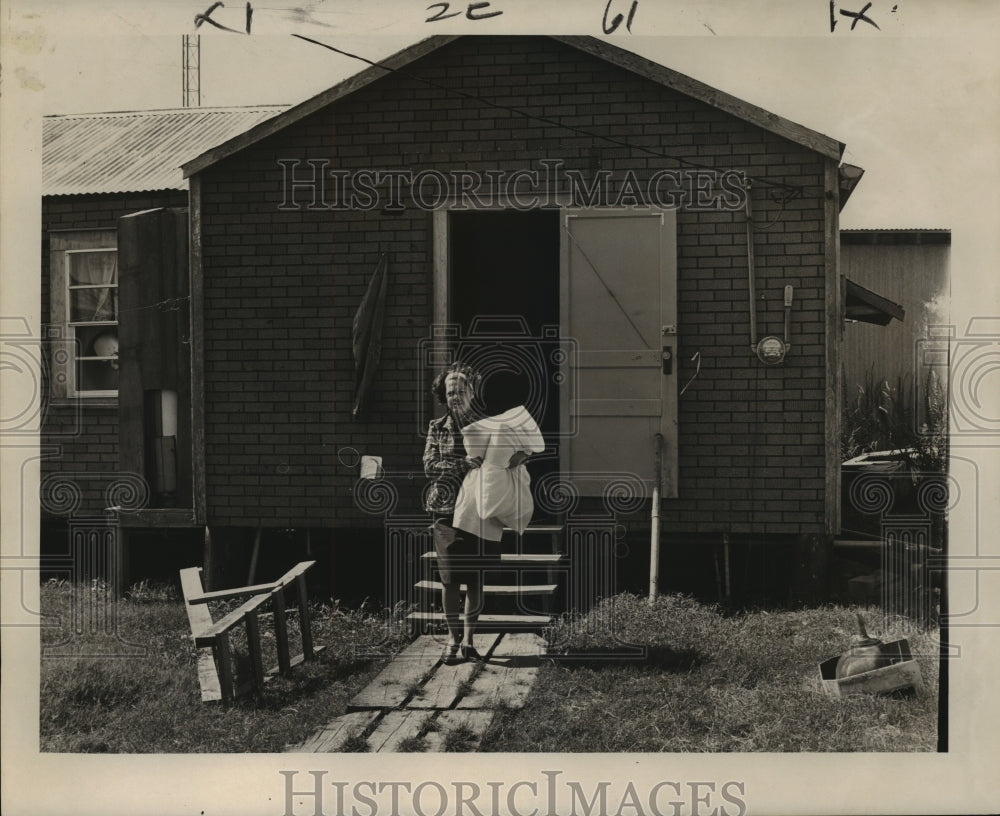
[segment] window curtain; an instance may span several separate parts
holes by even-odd
[[[116,321],[115,289],[117,266],[117,253],[113,251],[69,253],[69,282],[71,294],[71,322],[81,322]]]

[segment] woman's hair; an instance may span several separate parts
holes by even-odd
[[[431,391],[438,403],[443,405],[447,404],[445,381],[450,374],[459,374],[465,377],[474,397],[478,393],[481,382],[481,376],[476,370],[465,364],[456,362],[435,376],[431,386]]]

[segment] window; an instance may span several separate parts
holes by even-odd
[[[52,366],[53,397],[116,397],[118,388],[118,299],[117,236],[115,230],[87,230],[53,233],[50,240],[51,300],[51,319],[66,353],[55,356]]]
[[[68,325],[76,342],[75,394],[80,396],[103,395],[118,389],[117,283],[117,251],[108,249],[92,250],[74,250],[66,253],[66,272],[68,284]]]

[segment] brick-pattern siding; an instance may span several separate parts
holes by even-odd
[[[822,532],[824,519],[825,290],[823,156],[681,94],[547,38],[470,38],[456,41],[202,172],[207,507],[209,524],[351,526],[382,523],[380,496],[354,496],[354,452],[382,455],[399,513],[420,513],[422,430],[415,423],[430,377],[418,367],[417,347],[432,322],[432,234],[430,213],[409,205],[401,212],[308,210],[309,193],[299,194],[300,211],[281,211],[282,159],[298,160],[300,177],[314,158],[348,173],[365,168],[505,171],[539,168],[538,160],[560,160],[589,180],[598,166],[618,181],[631,170],[642,184],[656,171],[677,163],[542,121],[548,119],[695,163],[797,186],[802,194],[781,202],[763,182],[755,185],[758,335],[783,334],[783,286],[795,286],[791,351],[783,366],[765,368],[750,351],[746,232],[743,213],[682,210],[678,215],[678,376],[682,385],[695,374],[691,356],[700,352],[701,370],[680,399],[679,499],[664,502],[663,524],[671,530],[791,533]],[[392,259],[384,345],[370,418],[352,422],[351,321],[382,250]],[[470,99],[470,95],[538,117],[531,118]]]
[[[48,383],[43,381],[45,411],[40,436],[43,458],[41,463],[42,507],[43,516],[100,516],[108,504],[108,489],[118,478],[118,409],[116,400],[82,398],[56,401],[48,399]],[[187,207],[187,194],[184,190],[112,195],[42,197],[41,318],[44,331],[50,326],[50,230],[116,229],[118,218],[127,214],[158,207]],[[78,496],[61,487],[66,482],[79,490]]]

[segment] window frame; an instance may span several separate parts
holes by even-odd
[[[117,229],[95,228],[78,230],[54,230],[50,232],[50,320],[54,331],[49,334],[60,341],[61,350],[52,354],[50,384],[52,397],[57,400],[118,401],[118,389],[78,389],[79,363],[91,360],[109,360],[112,358],[87,356],[78,345],[78,329],[103,326],[114,329],[117,336],[120,324],[117,293],[118,285],[118,260]],[[70,266],[73,256],[92,252],[110,252],[114,254],[115,264],[114,283],[105,285],[75,285],[71,283]],[[113,288],[114,321],[72,321],[72,292],[84,288]]]

